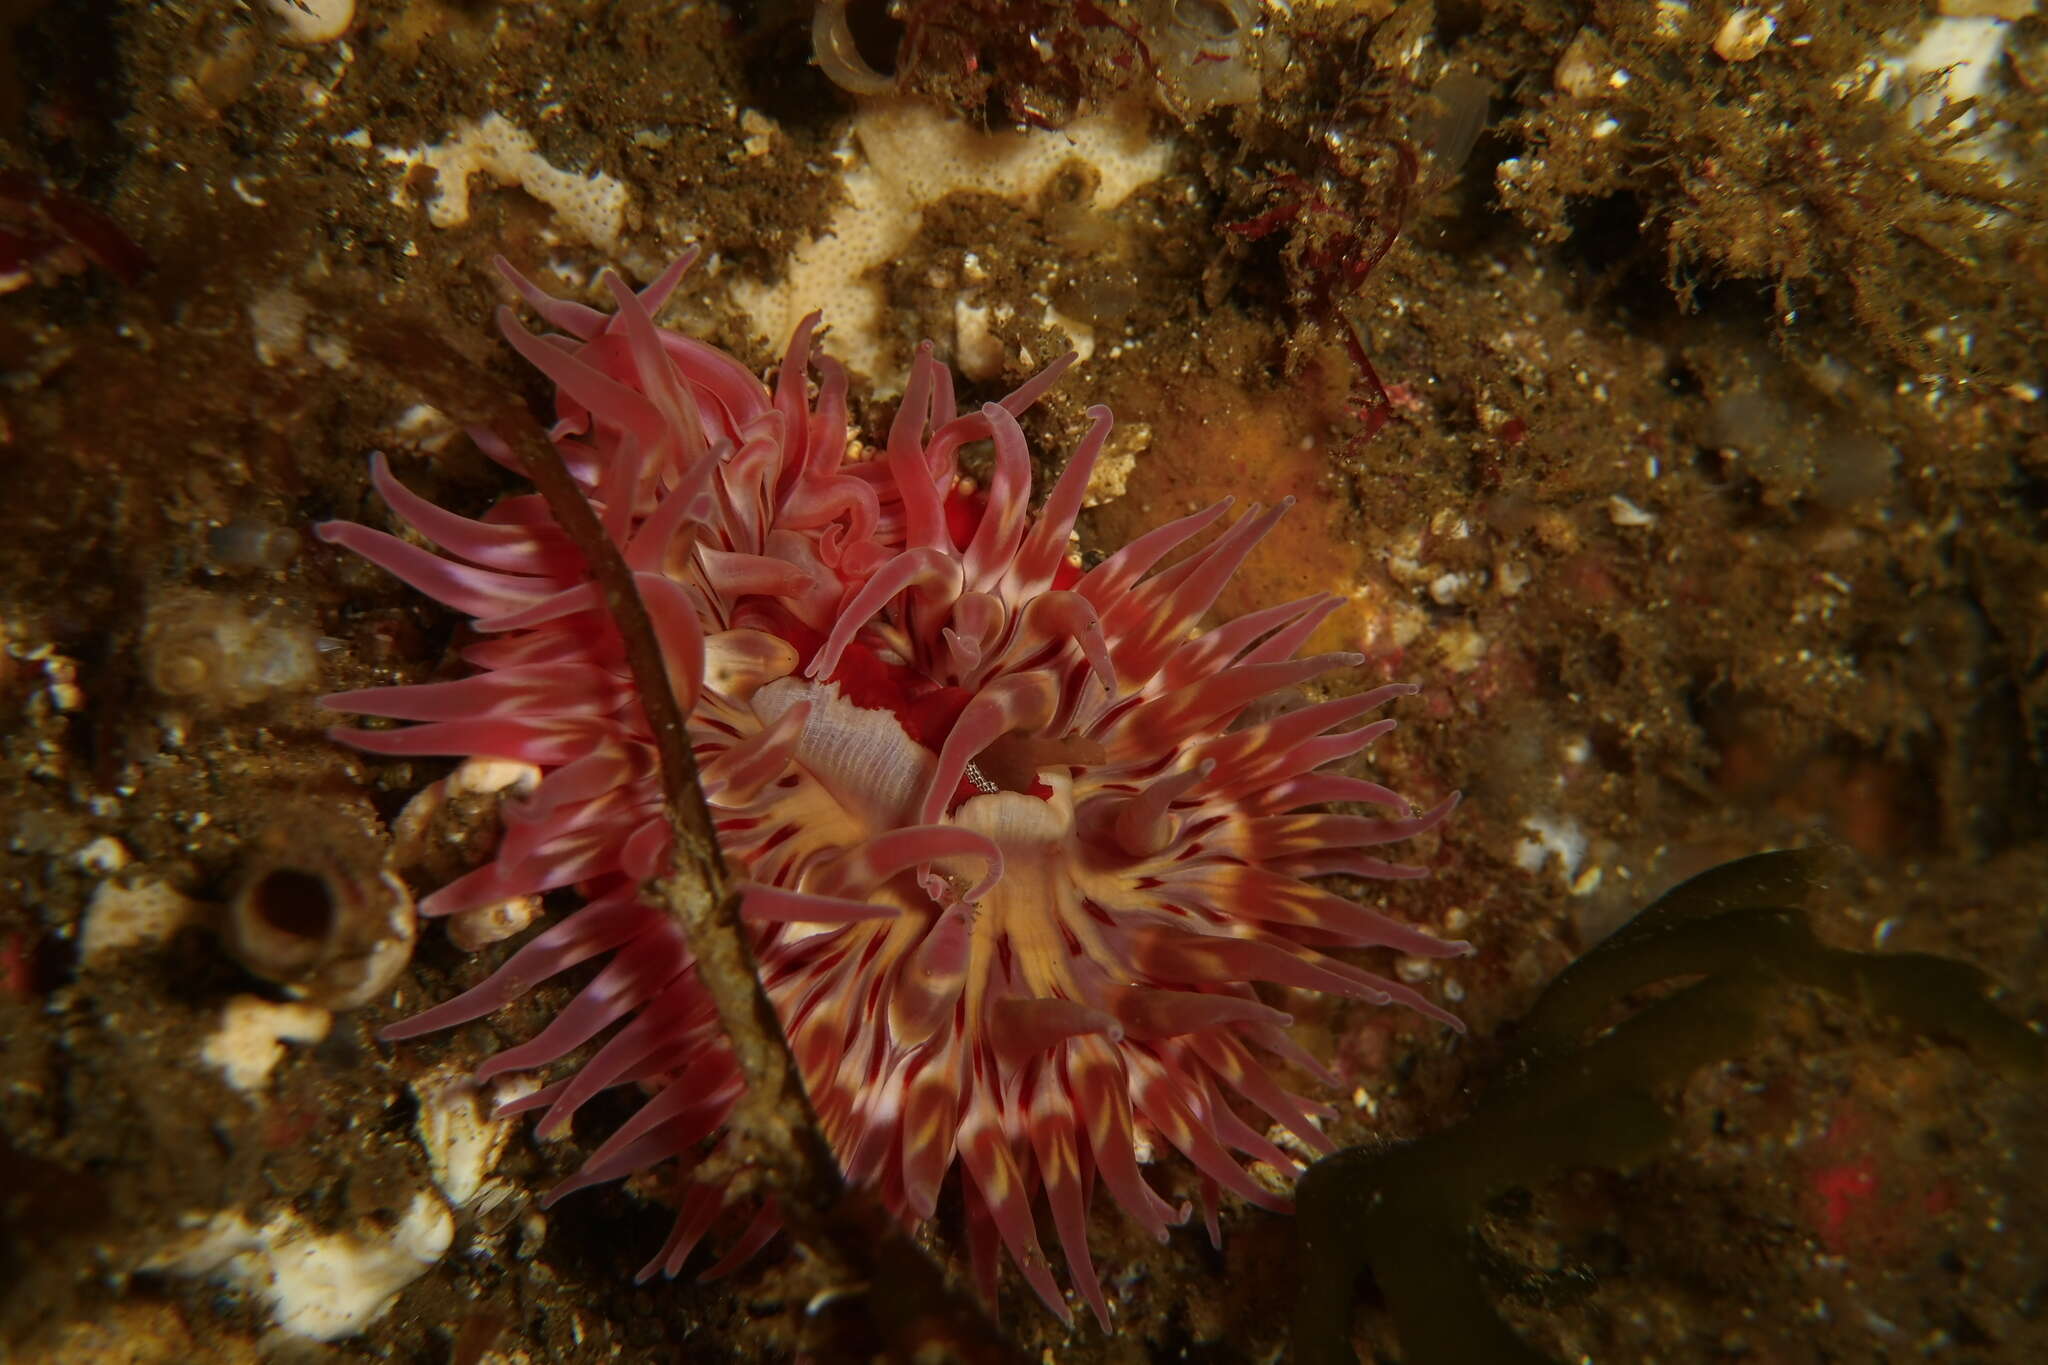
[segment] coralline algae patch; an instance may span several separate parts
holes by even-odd
[[[143,1234],[154,1247],[139,1262],[144,1272],[176,1279],[203,1279],[258,1301],[275,1329],[271,1339],[286,1351],[305,1349],[304,1342],[332,1342],[364,1332],[392,1309],[400,1294],[443,1259],[463,1235],[473,1248],[494,1246],[501,1237],[532,1251],[545,1235],[546,1220],[526,1206],[509,1183],[491,1176],[517,1125],[493,1114],[494,1107],[531,1092],[535,1085],[521,1076],[480,1088],[458,1064],[443,1064],[414,1077],[409,1084],[414,1133],[431,1185],[419,1184],[418,1163],[401,1157],[377,1206],[338,1220],[331,1209],[311,1211],[281,1199],[243,1199],[215,1209],[194,1198],[172,1231]],[[254,1122],[266,1151],[279,1154],[305,1143],[310,1132],[325,1123],[307,1092],[303,1065],[284,1096],[272,1096],[272,1075],[286,1059],[285,1042],[315,1044],[327,1035],[334,1016],[304,1003],[277,1004],[244,994],[227,1002],[220,1029],[206,1039],[202,1060],[248,1101],[248,1119],[223,1115],[223,1128]]]
[[[1149,441],[1129,466],[1119,495],[1091,509],[1083,523],[1095,544],[1119,546],[1160,522],[1191,513],[1224,497],[1270,506],[1290,497],[1296,502],[1270,543],[1249,557],[1216,606],[1226,616],[1316,593],[1330,592],[1346,600],[1306,643],[1307,651],[1363,649],[1374,654],[1389,647],[1391,599],[1375,587],[1368,547],[1376,540],[1359,528],[1348,481],[1332,459],[1346,419],[1344,375],[1335,364],[1310,366],[1286,387],[1268,390],[1225,375],[1180,376],[1164,381],[1139,380],[1119,387],[1113,399],[1122,420],[1149,428]]]
[[[765,351],[779,351],[805,315],[821,313],[831,353],[881,397],[893,392],[908,357],[904,318],[886,287],[885,272],[914,249],[929,212],[956,194],[987,196],[1038,213],[1047,189],[1063,171],[1077,168],[1087,185],[1079,200],[1059,206],[1065,222],[1110,215],[1141,190],[1165,177],[1184,148],[1143,105],[1123,102],[1083,116],[1062,127],[984,131],[928,105],[884,97],[861,101],[820,171],[834,167],[831,215],[763,274],[751,274],[714,254],[720,235],[695,217],[702,206],[664,210],[645,184],[636,188],[602,171],[581,172],[547,160],[529,128],[500,112],[452,124],[440,139],[419,145],[387,145],[362,128],[340,140],[377,155],[396,177],[388,193],[393,205],[423,207],[427,224],[442,232],[469,225],[478,191],[517,188],[551,211],[544,239],[556,246],[587,242],[618,263],[651,275],[660,265],[632,239],[640,228],[671,242],[709,241],[715,249],[700,278],[724,276],[732,308]],[[944,317],[922,322],[944,354],[973,378],[993,378],[1004,359],[987,326],[991,314],[1049,328],[1087,360],[1098,344],[1095,327],[1064,314],[1044,294],[1010,298],[970,281]],[[781,126],[755,108],[730,109],[741,138],[735,155],[749,161],[766,156],[789,140]],[[1018,361],[1028,371],[1053,356]]]
[[[539,154],[533,135],[495,111],[481,120],[456,126],[442,142],[426,147],[382,149],[385,162],[402,168],[400,183],[391,195],[395,203],[405,203],[412,194],[416,171],[423,167],[433,173],[433,193],[424,196],[430,224],[444,230],[468,222],[470,215],[470,177],[481,174],[500,187],[517,186],[551,210],[565,235],[607,249],[615,249],[627,224],[632,194],[622,182],[599,171],[584,175],[558,168]]]
[[[448,1208],[432,1195],[422,1191],[391,1227],[369,1225],[334,1234],[313,1229],[287,1208],[258,1226],[232,1211],[195,1225],[179,1248],[146,1268],[182,1275],[207,1276],[262,1300],[283,1335],[323,1343],[358,1334],[388,1311],[400,1292],[438,1261],[452,1246],[457,1226]]]
[[[890,362],[887,302],[876,275],[915,241],[927,210],[955,193],[972,192],[1025,201],[1036,197],[1062,168],[1079,161],[1096,180],[1086,207],[1097,213],[1112,211],[1143,186],[1163,176],[1173,161],[1175,143],[1152,134],[1149,114],[1125,105],[1080,118],[1058,131],[1034,129],[984,133],[927,106],[884,100],[866,103],[855,116],[840,152],[842,201],[824,230],[796,249],[774,282],[738,281],[731,292],[763,340],[778,348],[812,309],[821,311],[835,359],[869,380],[892,386],[900,367]],[[1085,359],[1095,343],[1090,331],[1062,317],[1042,300],[1044,323],[1066,333]],[[960,349],[972,349],[972,337],[942,338]]]

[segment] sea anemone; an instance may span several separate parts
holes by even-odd
[[[725,855],[739,873],[758,966],[843,1171],[907,1221],[929,1219],[954,1168],[982,1292],[992,1297],[998,1239],[1041,1299],[1070,1318],[1034,1228],[1043,1201],[1077,1290],[1106,1326],[1109,1312],[1087,1245],[1086,1212],[1096,1186],[1157,1239],[1187,1216],[1141,1174],[1141,1149],[1171,1143],[1215,1190],[1284,1209],[1246,1164],[1296,1169],[1268,1128],[1325,1151],[1321,1107],[1287,1090],[1276,1064],[1332,1081],[1258,983],[1401,1004],[1455,1025],[1433,1002],[1328,950],[1372,947],[1435,957],[1466,951],[1313,884],[1325,876],[1421,877],[1371,851],[1436,827],[1455,798],[1420,814],[1383,785],[1322,770],[1363,751],[1395,722],[1353,724],[1413,687],[1396,685],[1288,709],[1303,684],[1361,663],[1353,653],[1293,657],[1336,603],[1316,596],[1200,627],[1234,570],[1286,510],[1254,508],[1215,535],[1227,503],[1155,529],[1083,572],[1069,545],[1091,467],[1112,424],[1103,407],[1034,516],[1030,456],[1017,418],[1054,383],[1061,361],[1003,400],[959,413],[948,370],[921,348],[882,450],[849,444],[845,373],[811,346],[815,315],[796,329],[771,390],[723,352],[653,322],[688,259],[637,295],[610,275],[611,315],[550,297],[500,262],[514,286],[561,335],[536,337],[504,310],[504,335],[559,388],[553,440],[633,572],[657,629]],[[407,1038],[484,1016],[578,962],[609,959],[540,1034],[486,1062],[482,1077],[548,1066],[618,1026],[573,1074],[508,1107],[544,1110],[547,1133],[606,1087],[637,1085],[647,1100],[553,1195],[677,1161],[678,1218],[645,1274],[677,1272],[729,1200],[691,1172],[739,1100],[743,1083],[678,928],[642,891],[671,858],[655,751],[617,633],[584,561],[536,495],[513,495],[472,521],[415,496],[376,457],[371,478],[394,512],[446,555],[357,524],[327,523],[319,531],[471,618],[484,641],[463,651],[472,677],[334,696],[333,708],[420,723],[337,734],[382,755],[487,755],[540,768],[539,787],[509,804],[495,859],[423,900],[423,914],[445,915],[568,886],[583,900],[471,991],[386,1031]],[[779,1226],[761,1207],[713,1274],[753,1254]],[[958,472],[963,447],[990,442],[993,472],[979,493]],[[1385,818],[1321,810],[1332,802],[1380,807]],[[505,446],[483,432],[482,449],[517,469]]]

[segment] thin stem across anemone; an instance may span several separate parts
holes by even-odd
[[[683,708],[678,701],[654,620],[632,572],[554,446],[532,421],[501,421],[491,428],[509,444],[604,589],[607,609],[625,644],[626,656],[659,751],[667,820],[675,840],[673,866],[658,883],[662,904],[681,931],[746,1080],[745,1096],[726,1121],[737,1162],[761,1171],[784,1222],[804,1243],[872,1284],[888,1284],[889,1296],[922,1301],[948,1326],[956,1348],[979,1360],[1022,1360],[977,1301],[954,1286],[876,1200],[846,1182],[821,1129],[777,1013],[760,980],[740,916],[740,897],[731,884],[691,751]],[[928,1346],[932,1325],[913,1320],[908,1324]]]

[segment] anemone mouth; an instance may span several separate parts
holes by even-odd
[[[1372,947],[1439,957],[1465,950],[1323,888],[1325,876],[1419,877],[1374,850],[1434,830],[1455,799],[1418,813],[1387,787],[1335,772],[1392,728],[1370,714],[1415,689],[1396,685],[1264,715],[1261,704],[1357,664],[1355,654],[1299,655],[1335,600],[1313,597],[1205,625],[1229,577],[1287,509],[1215,506],[1145,534],[1084,572],[1068,555],[1075,516],[1110,423],[1103,408],[1034,516],[1030,458],[1016,417],[1049,388],[1059,364],[999,403],[957,411],[949,373],[921,348],[883,451],[849,462],[844,376],[799,327],[771,391],[727,356],[651,321],[679,269],[636,296],[613,279],[613,315],[551,299],[515,274],[521,292],[563,336],[542,340],[508,319],[507,337],[559,386],[557,440],[658,618],[724,854],[741,872],[757,963],[844,1173],[910,1221],[932,1216],[946,1181],[957,1181],[980,1286],[991,1298],[998,1245],[1055,1313],[1071,1316],[1038,1239],[1036,1210],[1048,1210],[1073,1286],[1107,1327],[1110,1312],[1087,1243],[1087,1210],[1097,1189],[1153,1237],[1189,1216],[1146,1181],[1136,1153],[1163,1141],[1193,1164],[1206,1190],[1280,1206],[1247,1166],[1297,1167],[1272,1134],[1320,1151],[1322,1107],[1287,1088],[1290,1069],[1327,1076],[1256,991],[1263,983],[1404,1006],[1455,1024],[1434,1002],[1331,951]],[[676,927],[640,893],[671,855],[654,751],[610,622],[581,562],[532,498],[514,498],[476,522],[410,495],[379,460],[372,475],[393,510],[446,553],[362,527],[330,524],[320,531],[480,622],[467,679],[338,697],[336,707],[413,722],[408,729],[339,732],[376,753],[488,755],[534,764],[541,782],[512,806],[494,860],[421,903],[440,914],[569,886],[585,903],[528,940],[482,985],[388,1031],[403,1037],[481,1017],[574,964],[603,961],[597,974],[539,1034],[487,1063],[485,1073],[552,1066],[592,1046],[576,1070],[515,1105],[557,1130],[600,1090],[637,1085],[649,1098],[589,1159],[569,1189],[674,1162],[681,1189],[676,1227],[647,1270],[676,1274],[728,1203],[693,1174],[740,1097],[740,1077]],[[995,451],[985,493],[963,493],[956,456],[975,440]],[[718,1270],[774,1234],[773,1212],[758,1212]],[[1333,802],[1382,808],[1385,818],[1335,812]],[[485,433],[485,453],[517,463]]]

